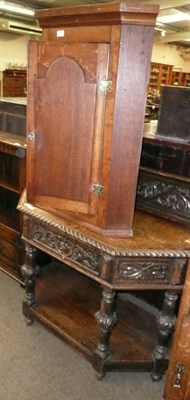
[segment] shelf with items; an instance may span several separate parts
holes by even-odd
[[[190,73],[180,71],[182,70],[180,69],[173,69],[172,71],[171,84],[177,86],[185,86],[190,87]]]
[[[149,82],[149,86],[148,88],[149,92],[160,91],[162,86],[165,85],[169,85],[171,80],[172,66],[172,65],[157,63],[151,62],[150,73]]]
[[[182,76],[183,73],[182,73],[181,69],[173,69],[172,71],[172,75],[171,84],[177,86],[181,86]]]

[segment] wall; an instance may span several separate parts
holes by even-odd
[[[2,81],[2,71],[8,67],[10,63],[14,64],[18,66],[27,66],[27,44],[30,39],[38,39],[39,41],[39,36],[29,35],[21,35],[3,32],[0,32],[0,81]],[[175,45],[161,44],[155,44],[153,48],[152,57],[152,61],[157,62],[173,65],[176,68],[181,68],[185,72],[190,72],[190,55],[185,59],[183,53],[179,51]]]
[[[33,35],[22,35],[13,33],[1,32],[0,30],[0,97],[3,93],[2,88],[2,71],[10,67],[10,63],[16,67],[21,67],[26,68],[27,66],[27,45],[29,40],[31,39],[36,40],[34,39],[39,39],[39,36]]]
[[[0,71],[2,71],[7,68],[10,62],[15,64],[22,65],[26,67],[27,63],[27,43],[30,37],[31,36],[25,35],[20,35],[9,33],[4,32],[0,32]]]
[[[10,62],[20,65],[27,65],[27,46],[28,40],[32,39],[36,39],[36,37],[32,35],[19,35],[10,33],[0,32],[0,71],[4,70]],[[185,61],[183,54],[179,51],[175,45],[161,44],[154,44],[152,55],[152,61],[157,62],[173,65],[177,68],[181,68],[185,72],[190,72],[190,53],[189,58]]]
[[[181,49],[177,49],[177,46],[173,44],[154,44],[153,48],[152,57],[152,61],[171,65],[175,67],[176,68],[180,68],[184,72],[190,72],[190,46],[189,49],[188,54],[185,54],[181,46]]]

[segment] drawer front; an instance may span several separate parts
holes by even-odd
[[[163,258],[153,258],[149,257],[135,258],[129,258],[118,258],[115,263],[112,281],[113,284],[120,286],[137,287],[135,288],[146,286],[154,288],[158,287],[158,288],[162,289],[162,287],[171,286],[182,285],[184,281],[185,271],[186,271],[187,259]]]
[[[100,273],[102,257],[100,253],[94,250],[89,246],[78,241],[70,238],[63,232],[62,234],[51,226],[47,226],[40,223],[39,225],[32,220],[33,219],[29,219],[25,221],[24,230],[24,237],[29,240],[33,242],[34,246],[51,255],[62,262],[72,266],[75,269],[86,274],[86,275],[99,277]]]

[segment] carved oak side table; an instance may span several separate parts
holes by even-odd
[[[26,249],[26,258],[22,270],[26,286],[26,298],[23,304],[24,314],[29,324],[36,318],[57,333],[67,342],[80,351],[94,367],[99,378],[103,377],[108,370],[144,371],[150,371],[153,380],[157,381],[161,378],[167,367],[168,345],[171,334],[174,329],[176,317],[175,313],[178,296],[183,288],[188,260],[190,256],[190,235],[188,229],[178,224],[139,211],[135,212],[134,225],[134,237],[125,239],[107,238],[58,217],[27,202],[25,194],[20,201],[18,208],[24,215],[24,224],[23,237]],[[137,300],[131,294],[135,291],[158,291],[164,291],[165,295],[162,308],[156,316],[145,307],[145,303]],[[52,262],[38,271],[35,259],[36,249],[40,249],[51,256]]]

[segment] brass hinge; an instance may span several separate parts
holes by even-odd
[[[96,184],[92,184],[91,187],[91,191],[97,195],[95,196],[99,196],[103,195],[104,190],[104,186],[98,183]]]
[[[181,380],[183,376],[184,372],[184,365],[179,363],[179,364],[176,365],[175,370],[175,376],[173,384],[173,387],[178,388],[180,389],[181,387]]]
[[[112,81],[110,80],[104,80],[100,81],[100,90],[106,92],[111,92],[112,90]]]

